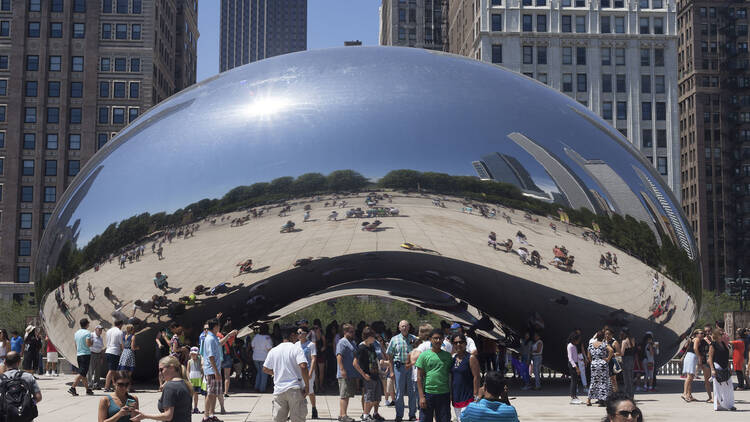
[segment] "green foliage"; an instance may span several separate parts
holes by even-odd
[[[339,298],[315,304],[287,316],[278,321],[282,326],[291,325],[301,319],[307,319],[311,324],[316,319],[320,319],[324,327],[334,319],[340,324],[349,322],[355,325],[360,321],[364,321],[369,324],[375,321],[383,321],[385,325],[395,331],[400,321],[405,319],[416,325],[423,322],[427,322],[438,328],[441,318],[434,314],[427,312],[407,303],[391,299],[372,296],[345,296]]]
[[[359,173],[353,170],[337,170],[328,175],[327,178],[328,190],[333,192],[352,191],[356,191],[366,187],[369,183],[367,179]]]
[[[703,290],[702,295],[702,301],[698,318],[696,323],[696,327],[701,327],[707,324],[714,325],[715,320],[724,320],[724,313],[729,312],[740,311],[740,308],[738,299],[725,293],[716,291]]]
[[[16,329],[19,333],[23,334],[25,328],[29,317],[33,317],[37,315],[38,310],[36,305],[32,305],[25,301],[20,303],[13,301],[0,301],[0,324],[0,328],[6,329],[9,333]]]

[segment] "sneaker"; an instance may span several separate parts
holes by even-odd
[[[578,405],[582,404],[582,401],[578,398],[572,398],[570,402],[571,405]]]
[[[388,407],[395,407],[395,402],[393,401],[386,401],[385,406]]]
[[[342,422],[354,422],[354,419],[350,417],[346,416],[339,416],[337,420],[337,421]]]
[[[55,377],[59,377],[59,372],[53,372],[53,374]]]
[[[361,416],[361,421],[371,421],[373,420],[371,416],[368,414],[364,414],[362,415]]]
[[[224,422],[218,418],[214,415],[215,416],[211,416],[208,420],[211,422]]]
[[[45,374],[45,376],[50,377],[51,375],[51,374],[48,370]]]
[[[318,419],[318,413],[316,407],[312,407],[311,415],[311,419]]]
[[[90,396],[94,395],[94,394],[93,390],[89,388],[90,389],[86,389],[86,395],[92,395]]]
[[[416,421],[417,419],[417,417],[415,416],[410,416],[409,419],[409,421]]]
[[[78,396],[78,394],[75,388],[76,387],[71,387],[71,388],[67,390],[70,394],[74,396]]]
[[[200,410],[196,407],[195,407],[192,412],[194,414],[200,414],[203,412],[199,411]]]
[[[383,421],[386,419],[379,414],[380,413],[374,413],[376,414],[372,415],[372,419],[378,421]]]

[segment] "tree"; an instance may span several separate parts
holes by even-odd
[[[325,191],[327,187],[327,181],[325,176],[320,173],[306,173],[296,178],[292,186],[292,190],[295,194],[302,195],[308,195],[319,192]]]
[[[421,173],[414,170],[400,169],[402,170],[393,170],[388,173],[379,180],[379,184],[384,187],[393,189],[412,190],[416,190],[420,184]]]
[[[292,192],[292,185],[295,180],[291,177],[288,176],[284,177],[280,177],[272,180],[268,187],[268,192],[272,194],[277,194],[290,195]]]
[[[31,317],[36,316],[38,311],[37,306],[24,301],[20,303],[15,301],[0,301],[0,321],[2,321],[2,328],[8,331],[8,333],[15,330],[23,334],[28,318]]]
[[[328,175],[327,180],[329,190],[334,192],[345,191],[356,191],[365,187],[368,183],[367,179],[359,173],[353,170],[337,170]]]

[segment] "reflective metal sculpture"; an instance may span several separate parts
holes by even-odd
[[[139,321],[139,368],[152,372],[154,330],[173,320],[194,328],[219,310],[242,324],[275,319],[321,300],[356,294],[380,295],[403,300],[465,324],[513,346],[527,329],[544,330],[546,365],[565,368],[563,346],[574,327],[588,334],[604,325],[629,326],[636,336],[650,330],[661,344],[660,364],[670,358],[694,322],[701,297],[696,245],[677,202],[649,163],[615,130],[578,103],[536,81],[497,67],[465,58],[416,49],[386,48],[344,48],[291,54],[258,62],[221,74],[159,104],[123,130],[88,163],[61,200],[44,234],[35,266],[35,280],[44,292],[43,314],[50,337],[65,357],[75,356],[72,334],[83,315],[108,327],[114,315]]]

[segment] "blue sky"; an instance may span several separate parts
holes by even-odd
[[[343,42],[349,40],[360,40],[365,45],[378,45],[378,10],[381,0],[308,0],[308,49],[314,49],[343,46]],[[204,0],[199,3],[199,30],[197,74],[198,82],[219,72],[219,44],[220,0]]]

